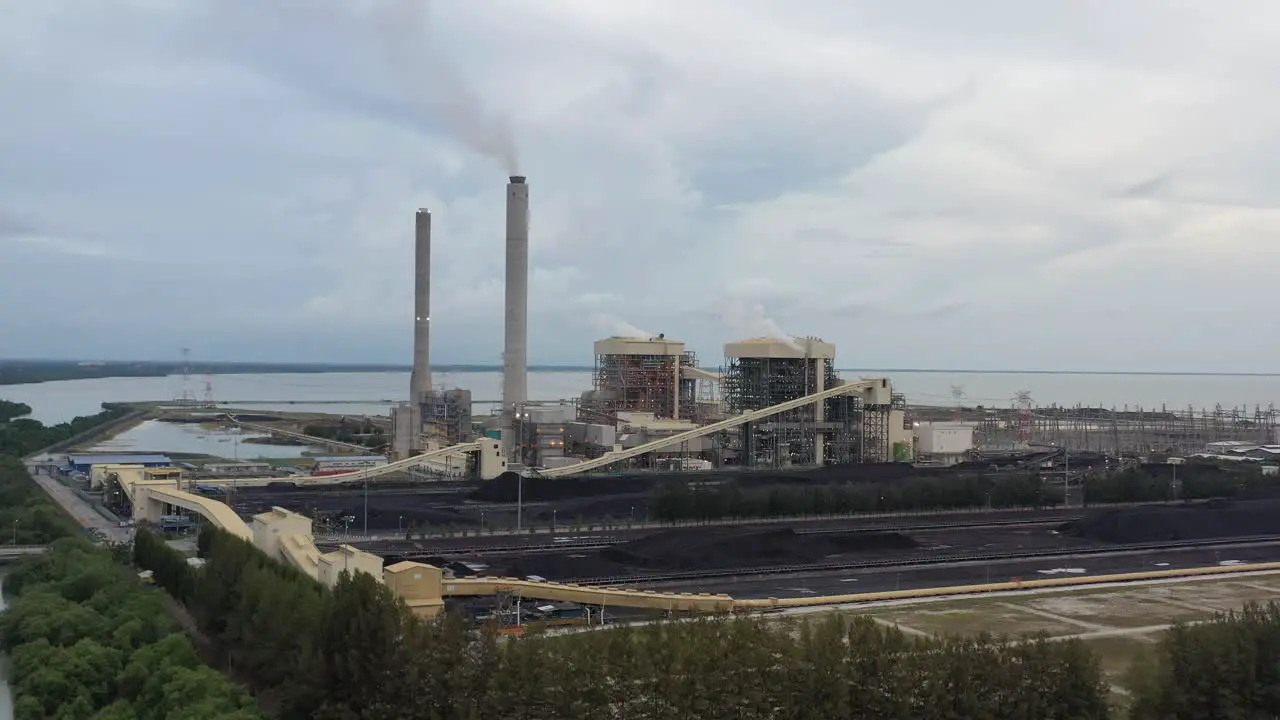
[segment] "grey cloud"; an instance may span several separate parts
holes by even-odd
[[[1275,66],[1280,52],[1245,30],[1266,20],[1228,3],[1207,14],[1145,0],[1123,5],[1041,8],[1005,0],[864,5],[811,0],[782,8],[762,0],[709,1],[673,14],[674,1],[623,4],[535,1],[490,7],[438,2],[432,45],[468,83],[477,105],[512,110],[533,195],[533,360],[583,363],[596,333],[592,311],[684,339],[709,359],[744,328],[725,323],[724,303],[754,308],[789,332],[824,336],[862,364],[983,366],[993,341],[1025,326],[1054,328],[1034,343],[1015,343],[999,365],[1106,367],[1122,362],[1222,369],[1221,354],[1185,348],[1180,320],[1232,307],[1267,307],[1269,269],[1280,263],[1280,221],[1269,212],[1280,189],[1272,128],[1280,113],[1258,68]],[[439,362],[496,361],[501,335],[502,176],[464,145],[433,99],[415,101],[389,72],[371,27],[373,3],[302,0],[85,3],[51,0],[13,4],[0,31],[0,104],[8,113],[0,134],[0,239],[0,307],[26,306],[33,287],[59,283],[26,318],[0,317],[4,354],[169,357],[186,344],[203,357],[398,361],[409,351],[412,209],[426,205],[436,213],[435,260]],[[1241,348],[1233,368],[1274,356],[1275,340],[1223,327],[1220,342]],[[1190,278],[1199,292],[1169,295],[1170,278]],[[1213,68],[1188,67],[1198,57],[1215,57]]]

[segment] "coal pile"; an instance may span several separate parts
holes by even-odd
[[[855,533],[799,534],[788,528],[773,530],[724,529],[683,529],[659,533],[603,550],[601,554],[605,559],[622,566],[662,571],[768,566],[813,563],[836,556],[861,552],[914,549],[918,544],[910,538],[896,533]]]
[[[526,477],[522,482],[518,473],[506,472],[483,485],[471,494],[471,500],[487,502],[506,503],[516,502],[518,493],[522,495],[525,502],[547,502],[603,495],[622,494],[640,494],[648,492],[654,485],[656,476],[622,476],[610,478],[603,478],[592,476],[572,476],[561,478]]]
[[[766,568],[851,559],[859,555],[872,559],[919,548],[917,541],[900,534],[859,532],[802,534],[789,529],[769,530],[726,528],[694,528],[659,532],[630,542],[596,551],[558,554],[526,555],[494,568],[502,574],[520,577],[534,575],[564,581],[694,570]]]
[[[1136,543],[1193,540],[1224,539],[1275,534],[1280,534],[1280,500],[1232,501],[1218,500],[1193,504],[1108,510],[1059,527],[1059,533],[1110,543]]]
[[[990,469],[990,463],[963,463],[957,466],[933,468],[917,468],[908,463],[871,463],[828,466],[791,470],[737,470],[727,469],[704,472],[649,472],[612,475],[586,475],[555,478],[526,477],[521,487],[518,473],[508,472],[481,486],[469,496],[474,501],[508,503],[516,501],[518,488],[528,502],[549,502],[598,496],[646,494],[667,483],[676,482],[686,484],[702,483],[711,484],[732,482],[744,490],[777,486],[844,483],[887,483],[917,477],[952,477],[984,473]]]

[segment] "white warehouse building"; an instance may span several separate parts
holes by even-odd
[[[916,452],[919,459],[938,461],[948,464],[954,464],[963,461],[974,447],[974,426],[969,424],[950,422],[927,422],[916,425]]]

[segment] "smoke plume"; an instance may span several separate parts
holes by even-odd
[[[458,71],[440,51],[430,35],[430,0],[382,0],[376,6],[373,26],[385,54],[389,70],[407,101],[439,122],[451,136],[471,149],[498,162],[510,176],[519,174],[518,152],[508,117],[487,108]]]
[[[795,340],[795,337],[788,333],[772,318],[767,315],[762,303],[735,303],[728,306],[721,319],[736,331],[754,337],[763,337],[779,340],[796,350],[804,350]]]
[[[593,323],[599,331],[614,336],[623,337],[646,338],[654,337],[654,334],[641,329],[618,317],[605,312],[597,312],[592,317]]]

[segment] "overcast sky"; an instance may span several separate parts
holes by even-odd
[[[589,364],[592,339],[634,328],[685,339],[707,365],[719,364],[723,341],[780,330],[834,341],[843,367],[1272,371],[1280,348],[1273,321],[1280,270],[1280,4],[1270,0],[967,0],[643,0],[483,0],[425,3],[395,0],[4,0],[0,30],[0,357],[177,358],[185,345],[194,359],[405,362],[411,358],[413,211],[428,206],[434,213],[433,360],[498,364],[501,350],[504,186],[512,164],[529,177],[531,199],[530,362]]]

